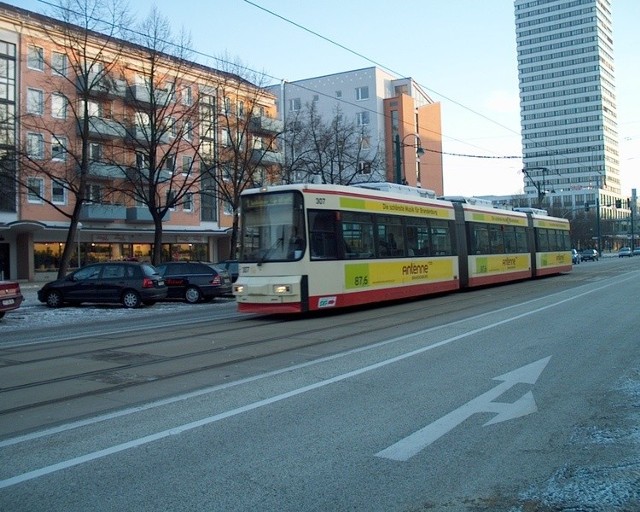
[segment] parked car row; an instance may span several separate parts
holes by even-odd
[[[184,300],[189,303],[207,302],[216,297],[231,294],[232,281],[227,271],[210,263],[194,262],[170,262],[155,267],[148,263],[128,261],[115,261],[90,264],[75,271],[63,278],[45,284],[38,292],[38,300],[51,307],[59,307],[65,304],[78,305],[84,302],[99,303],[119,303],[128,308],[135,308],[143,305],[152,305],[161,300],[171,298]]]
[[[640,247],[637,247],[632,250],[631,247],[622,247],[618,252],[618,256],[621,257],[625,257],[640,256]]]

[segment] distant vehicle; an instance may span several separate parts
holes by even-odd
[[[618,252],[618,256],[621,257],[630,257],[634,254],[633,253],[630,247],[622,247]]]
[[[633,249],[633,254],[634,256],[639,255],[640,255],[640,247]]]
[[[12,281],[0,281],[0,320],[4,317],[6,312],[17,309],[21,304],[23,300],[23,296],[21,292],[19,283]]]
[[[595,249],[583,249],[580,254],[582,262],[583,261],[598,261],[599,257],[599,252]]]
[[[90,264],[81,268],[63,278],[45,284],[38,292],[38,300],[46,304],[50,307],[59,307],[65,304],[78,305],[84,302],[99,303],[119,303],[128,308],[138,308],[141,304],[152,305],[167,296],[167,287],[155,267],[147,263],[119,261]]]
[[[238,278],[239,272],[239,264],[238,260],[223,260],[216,263],[216,266],[222,267],[222,268],[226,269],[230,276],[234,284]]]
[[[576,249],[572,249],[572,263],[575,264],[579,264],[581,261],[581,256]]]
[[[162,263],[158,267],[158,271],[165,281],[168,288],[167,298],[177,298],[182,299],[191,304],[210,301],[216,297],[231,294],[232,281],[228,273],[225,269],[211,263],[182,261]]]

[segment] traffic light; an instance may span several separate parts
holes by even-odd
[[[589,210],[590,206],[588,202],[585,202],[584,205],[584,210],[585,212],[589,212]]]

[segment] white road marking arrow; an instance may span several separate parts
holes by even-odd
[[[545,358],[492,379],[504,381],[485,393],[468,402],[462,406],[400,441],[377,453],[376,456],[405,462],[467,419],[474,414],[479,413],[494,412],[498,414],[482,426],[485,426],[521,417],[537,411],[537,406],[531,390],[513,403],[506,403],[492,402],[499,396],[518,383],[535,384],[551,357]]]

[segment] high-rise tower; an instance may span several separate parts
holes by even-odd
[[[622,197],[618,155],[618,141],[611,9],[611,0],[515,0],[515,11],[521,114],[522,141],[525,176],[525,192],[545,199],[547,205],[555,205],[569,210],[587,204],[603,206],[613,204]],[[623,213],[602,209],[604,216],[617,217]]]

